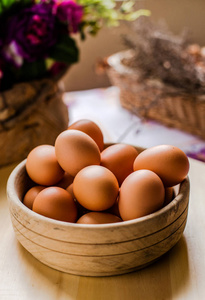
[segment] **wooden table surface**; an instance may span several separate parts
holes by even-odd
[[[205,241],[204,237],[205,225],[205,163],[190,159],[190,170],[189,175],[191,187],[188,220],[183,236],[177,244],[170,251],[149,267],[136,272],[124,275],[109,277],[86,277],[76,276],[59,272],[44,265],[31,256],[20,244],[16,239],[10,219],[9,210],[6,195],[6,183],[9,175],[14,166],[13,165],[0,169],[0,234],[1,238],[0,249],[0,300],[14,299],[17,300],[47,299],[51,300],[56,299],[60,300],[65,299],[90,300],[122,300],[143,299],[147,300],[152,299],[160,300],[171,299],[184,299],[188,300],[199,299],[205,299]]]

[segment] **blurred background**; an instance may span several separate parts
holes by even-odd
[[[100,31],[96,37],[89,37],[83,42],[79,40],[77,41],[80,49],[80,59],[78,63],[72,66],[64,77],[64,86],[66,91],[75,91],[109,86],[110,82],[106,74],[96,75],[96,64],[104,58],[118,51],[126,48],[122,36],[129,32],[129,24],[122,23],[118,28],[105,28]],[[178,34],[184,29],[188,29],[190,32],[192,42],[197,43],[202,46],[205,45],[204,23],[205,1],[203,0],[136,0],[136,9],[145,8],[151,10],[151,19],[154,21],[165,21],[168,27],[173,33]]]

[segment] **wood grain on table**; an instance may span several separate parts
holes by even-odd
[[[56,299],[60,300],[65,299],[90,300],[113,300],[152,299],[156,300],[167,299],[184,299],[188,300],[199,299],[205,299],[205,241],[204,237],[205,225],[205,163],[190,159],[190,170],[189,175],[191,188],[188,218],[187,224],[182,238],[171,250],[152,265],[139,271],[123,275],[110,277],[87,277],[77,276],[59,272],[44,265],[31,256],[20,244],[16,239],[11,223],[6,195],[6,185],[7,179],[14,165],[0,169],[0,234],[1,238],[0,251],[0,300],[14,299],[17,300],[47,299],[51,300]]]

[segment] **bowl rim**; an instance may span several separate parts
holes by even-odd
[[[30,217],[36,219],[41,220],[45,223],[52,225],[57,225],[69,228],[78,229],[76,228],[83,229],[98,229],[96,230],[105,229],[109,229],[129,226],[135,224],[146,222],[151,219],[155,219],[162,215],[167,213],[171,209],[177,206],[179,202],[181,202],[186,194],[189,193],[190,186],[189,177],[188,175],[179,185],[179,191],[175,198],[168,204],[155,212],[145,216],[138,218],[130,220],[119,222],[114,223],[98,224],[80,224],[57,220],[41,215],[33,211],[24,205],[22,201],[19,198],[15,189],[15,184],[18,176],[19,176],[26,172],[26,159],[25,159],[17,165],[13,170],[10,175],[7,182],[7,196],[10,205],[12,202],[17,205],[22,211]]]

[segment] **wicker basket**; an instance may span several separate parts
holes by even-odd
[[[120,99],[121,105],[135,114],[144,119],[153,119],[167,126],[176,128],[181,130],[198,136],[203,139],[205,139],[205,94],[193,95],[185,92],[173,86],[164,84],[161,80],[146,79],[145,81],[140,80],[140,75],[137,71],[122,64],[122,59],[132,59],[132,50],[127,50],[125,51],[119,52],[107,58],[107,62],[108,66],[106,70],[112,84],[119,87],[120,91]]]
[[[53,144],[58,134],[68,127],[68,110],[62,99],[62,93],[58,87],[57,82],[49,79],[43,79],[43,80],[17,84],[11,89],[0,93],[0,164],[2,166],[19,161],[25,158],[31,149],[40,144]]]

